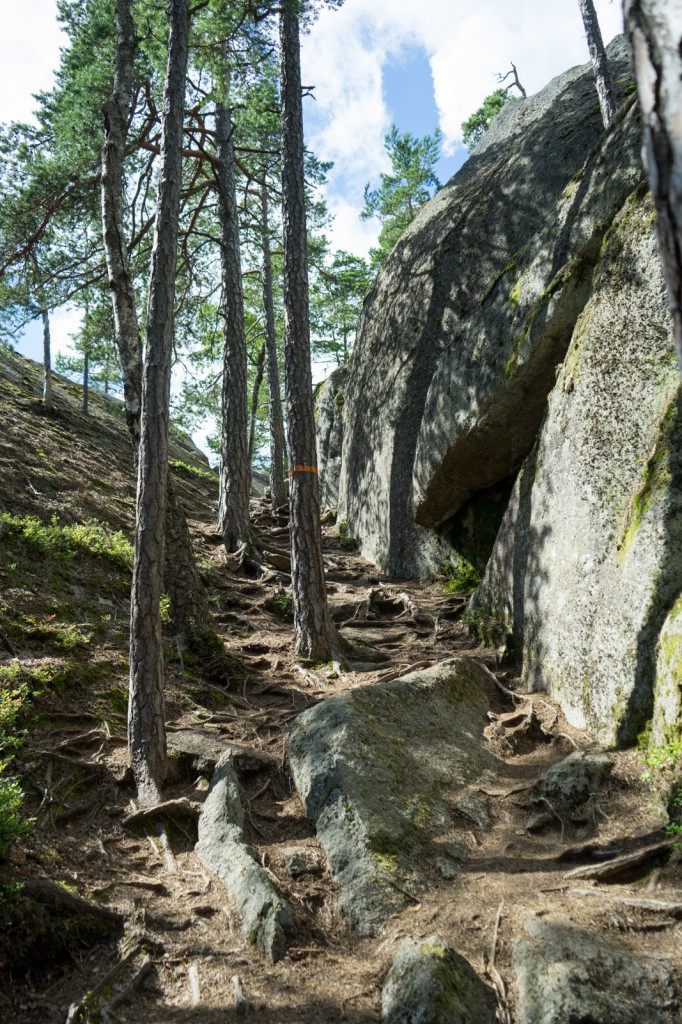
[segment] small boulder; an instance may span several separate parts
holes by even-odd
[[[496,998],[493,992],[482,982],[466,959],[443,943],[436,935],[419,941],[407,939],[400,947],[388,975],[382,991],[382,1019],[385,1024],[476,1024],[492,1024],[496,1019]]]
[[[295,879],[307,874],[321,874],[323,870],[322,858],[317,850],[306,847],[297,847],[286,850],[284,854],[284,862],[287,870],[291,877]]]
[[[534,794],[547,800],[555,807],[570,810],[586,802],[603,784],[611,773],[612,765],[606,754],[592,754],[581,751],[576,751],[551,767],[534,787]]]
[[[652,956],[638,955],[605,939],[597,933],[560,922],[537,919],[526,922],[525,929],[528,937],[517,941],[513,955],[513,963],[519,994],[519,1024],[574,1024],[591,1021],[609,1024],[673,1024],[679,1021],[679,1004],[671,969],[666,962]]]

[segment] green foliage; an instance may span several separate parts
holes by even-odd
[[[313,333],[312,345],[315,354],[319,356],[332,355],[338,365],[342,365],[349,359],[363,303],[370,286],[370,268],[365,260],[345,251],[337,251],[329,262],[325,262],[314,276],[311,286],[311,326]]]
[[[30,825],[20,814],[20,810],[23,803],[24,795],[18,781],[15,777],[5,776],[4,772],[8,764],[7,760],[0,760],[0,863],[7,860],[12,845],[29,831]]]
[[[179,460],[169,460],[169,466],[177,475],[186,479],[198,478],[208,480],[216,484],[218,479],[216,472],[208,469],[202,469]]]
[[[507,89],[499,88],[485,98],[481,106],[461,125],[463,142],[471,152],[489,128],[493,120],[510,98]]]
[[[481,607],[469,612],[464,613],[461,620],[467,627],[469,633],[485,647],[498,648],[504,643],[508,632],[507,625],[501,614],[485,607]]]
[[[417,138],[409,132],[401,133],[395,124],[385,138],[385,147],[392,164],[392,174],[381,174],[379,188],[373,189],[367,183],[364,193],[365,204],[360,218],[366,220],[376,216],[381,222],[382,226],[379,238],[379,247],[371,252],[373,267],[380,265],[423,205],[441,186],[435,172],[435,165],[438,160],[442,135],[440,129],[436,129],[433,134]]]
[[[480,578],[474,566],[460,555],[454,563],[450,558],[446,563],[444,569],[445,574],[448,578],[444,588],[446,592],[454,594],[473,591],[480,584]]]
[[[38,518],[30,516],[18,516],[3,512],[0,516],[0,522],[5,528],[4,539],[14,536],[36,551],[58,558],[67,563],[80,553],[104,557],[125,569],[131,568],[133,563],[133,547],[121,531],[111,531],[94,519],[81,524],[59,526],[57,518],[53,516],[49,524],[41,522]]]
[[[19,716],[25,711],[30,699],[31,693],[26,683],[18,681],[19,673],[17,664],[13,664],[0,669],[0,863],[7,860],[12,844],[28,831],[30,824],[21,817],[20,812],[23,801],[23,794],[17,778],[5,774],[13,756],[13,752],[21,743],[21,733],[17,727]]]

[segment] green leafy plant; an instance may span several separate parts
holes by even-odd
[[[33,549],[47,555],[51,555],[69,563],[77,554],[84,553],[105,557],[124,568],[129,569],[133,563],[133,546],[121,531],[111,531],[104,525],[93,519],[81,524],[60,525],[56,517],[52,517],[50,523],[44,523],[36,517],[14,515],[2,512],[0,519],[5,528],[4,540],[14,537]]]
[[[480,582],[480,577],[474,566],[460,555],[455,562],[450,559],[445,563],[444,572],[448,578],[444,588],[446,592],[455,594],[459,593],[473,591],[477,588]]]

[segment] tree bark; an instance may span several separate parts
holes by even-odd
[[[249,453],[249,465],[251,465],[255,451],[255,437],[259,398],[264,374],[265,364],[265,345],[262,345],[259,351],[256,364],[256,371],[253,386],[250,416],[249,439],[248,449]]]
[[[247,432],[247,356],[244,323],[244,309],[241,273],[240,244],[231,113],[227,105],[219,101],[216,107],[216,144],[219,160],[217,171],[219,190],[218,206],[221,240],[222,295],[224,327],[224,350],[223,363],[219,527],[227,552],[235,552],[250,536],[249,517],[250,467]]]
[[[46,308],[42,312],[43,338],[43,362],[44,372],[43,395],[42,401],[46,411],[51,415],[53,410],[52,391],[51,343],[49,314]]]
[[[593,0],[578,0],[587,37],[588,45],[596,80],[596,85],[604,128],[608,128],[614,117],[617,109],[614,86],[609,68],[600,28]]]
[[[273,508],[281,508],[286,502],[286,495],[284,483],[284,440],[275,321],[273,276],[270,239],[269,215],[267,191],[264,183],[261,192],[261,229],[263,264],[263,302],[265,318],[265,344],[267,355],[268,389],[271,458],[270,477],[271,500]]]
[[[169,11],[170,30],[162,122],[161,163],[150,275],[138,468],[137,519],[131,607],[130,690],[128,726],[129,749],[140,798],[144,804],[156,801],[166,772],[166,750],[160,603],[163,581],[168,472],[168,426],[179,208],[182,179],[182,147],[185,86],[188,56],[189,18],[188,0],[170,0]]]
[[[291,550],[294,621],[297,654],[317,661],[328,661],[331,655],[331,624],[327,606],[323,563],[310,349],[308,275],[299,25],[295,0],[284,0],[280,16],[282,122],[282,169],[284,256],[285,379],[290,488]]]
[[[103,236],[109,284],[112,295],[116,342],[121,364],[124,387],[124,401],[127,424],[136,453],[139,444],[142,385],[142,350],[124,221],[124,160],[132,91],[132,71],[136,46],[135,29],[131,11],[131,0],[116,0],[117,47],[113,90],[103,106],[105,136],[102,151],[101,197]]]
[[[117,47],[113,91],[103,106],[105,137],[102,153],[101,199],[104,246],[115,321],[115,336],[123,377],[126,420],[133,447],[134,460],[137,467],[140,432],[140,414],[142,398],[142,348],[134,289],[126,237],[124,211],[124,160],[132,93],[132,73],[136,42],[130,0],[116,0]],[[196,636],[215,636],[204,588],[197,572],[191,540],[184,513],[177,500],[169,477],[166,526],[167,531],[164,586],[170,605],[171,629],[182,638],[187,647],[191,647]]]
[[[682,188],[680,184],[682,180],[682,0],[625,0],[624,9],[627,31],[633,55],[644,126],[644,151],[650,183],[657,211],[656,230],[667,283],[678,361],[682,374]]]

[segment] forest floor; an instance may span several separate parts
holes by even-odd
[[[527,789],[546,769],[576,748],[597,750],[591,737],[572,728],[549,696],[523,694],[521,681],[497,670],[494,652],[476,647],[461,619],[465,598],[445,593],[443,577],[421,582],[387,581],[355,552],[344,548],[333,523],[324,527],[328,593],[334,619],[345,631],[378,647],[390,658],[373,672],[355,673],[302,665],[294,656],[286,573],[262,583],[230,571],[214,528],[218,481],[187,448],[173,450],[179,496],[185,505],[218,630],[244,675],[221,683],[200,678],[168,642],[166,699],[169,733],[190,727],[268,754],[268,766],[245,780],[246,836],[295,914],[295,940],[285,959],[272,966],[244,943],[224,888],[197,860],[193,827],[171,833],[173,859],[165,856],[156,832],[133,834],[122,821],[134,805],[126,769],[125,725],[130,570],[128,541],[133,534],[134,490],[124,424],[102,399],[87,419],[77,411],[78,388],[58,384],[56,414],[47,418],[39,407],[35,363],[0,360],[0,514],[0,559],[0,684],[21,693],[24,734],[12,768],[26,793],[25,812],[36,819],[27,837],[16,843],[0,880],[48,879],[83,897],[124,914],[125,938],[89,943],[41,917],[16,919],[21,893],[3,895],[4,934],[0,1018],[5,1024],[57,1024],[132,949],[129,970],[103,989],[83,1019],[166,1024],[216,1024],[238,1019],[278,1024],[380,1021],[381,986],[401,941],[436,934],[468,958],[480,975],[496,983],[513,1022],[516,1018],[511,952],[524,920],[546,915],[616,936],[627,949],[661,955],[681,970],[680,915],[655,909],[654,901],[681,904],[682,870],[679,864],[650,865],[609,885],[566,876],[573,867],[592,862],[588,843],[626,852],[665,839],[664,773],[652,774],[636,751],[612,752],[612,778],[580,816],[559,820],[528,802]],[[320,848],[287,770],[287,740],[290,723],[300,712],[349,688],[382,682],[462,653],[480,657],[517,696],[500,693],[481,742],[491,745],[504,771],[479,783],[490,810],[485,827],[463,820],[451,837],[465,843],[471,855],[454,879],[433,876],[420,901],[388,921],[377,939],[355,937],[339,913],[336,886],[326,872],[291,878],[284,854],[293,847]],[[395,586],[438,620],[438,629],[420,627],[406,616],[359,627],[352,621],[373,585]],[[287,521],[258,499],[252,505],[254,523],[267,548],[287,549]],[[117,984],[131,981],[145,955],[150,961],[128,1001],[99,1017]],[[168,787],[167,797],[203,801],[208,781],[196,776]],[[96,528],[83,537],[63,529],[93,519],[122,535],[103,550]],[[510,726],[533,711],[541,725],[515,744]],[[249,1005],[236,1005],[237,988]]]

